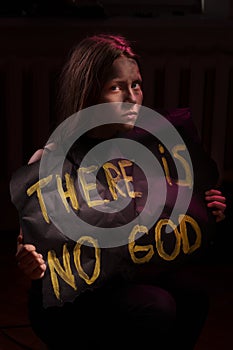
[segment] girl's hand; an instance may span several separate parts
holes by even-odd
[[[226,207],[226,198],[223,196],[221,191],[215,189],[211,189],[205,193],[205,198],[207,202],[207,207],[213,209],[212,212],[213,214],[216,218],[216,222],[219,222],[225,219],[225,214],[224,214]]]
[[[28,277],[33,280],[39,279],[43,277],[46,269],[46,265],[42,255],[37,252],[35,246],[30,244],[23,244],[22,241],[23,237],[21,231],[17,239],[17,244],[16,261],[18,262],[18,266],[24,273]]]

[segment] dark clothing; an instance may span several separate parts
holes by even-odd
[[[204,291],[198,288],[191,268],[163,275],[162,279],[158,278],[156,283],[152,284],[138,283],[125,283],[119,280],[105,287],[82,293],[73,303],[67,303],[61,307],[50,307],[45,310],[42,306],[42,297],[37,295],[38,304],[35,304],[35,297],[34,293],[38,293],[40,281],[36,281],[30,299],[29,310],[33,331],[52,349],[113,349],[125,348],[130,349],[145,349],[150,347],[154,344],[154,349],[169,349],[190,350],[194,348],[208,313],[208,298]]]

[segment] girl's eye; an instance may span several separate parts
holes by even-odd
[[[114,91],[115,91],[119,90],[119,86],[111,86],[111,90]]]
[[[132,88],[135,89],[139,89],[141,85],[140,84],[139,82],[136,82],[132,84]]]

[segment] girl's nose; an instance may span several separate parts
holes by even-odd
[[[125,102],[136,103],[136,97],[134,91],[130,88],[126,90],[125,95]]]

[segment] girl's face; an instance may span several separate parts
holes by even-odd
[[[114,102],[123,102],[136,104],[140,105],[142,104],[143,94],[141,88],[142,80],[138,65],[137,65],[136,61],[132,59],[125,56],[121,56],[114,61],[106,82],[101,93],[100,99],[99,103]]]
[[[125,56],[121,56],[115,60],[109,73],[106,82],[103,87],[100,97],[99,103],[112,103],[113,113],[121,118],[123,124],[108,124],[95,131],[99,134],[93,135],[99,138],[99,136],[107,138],[112,136],[119,131],[126,131],[131,129],[136,121],[143,98],[143,94],[141,88],[142,80],[138,65],[134,59],[128,58]]]

